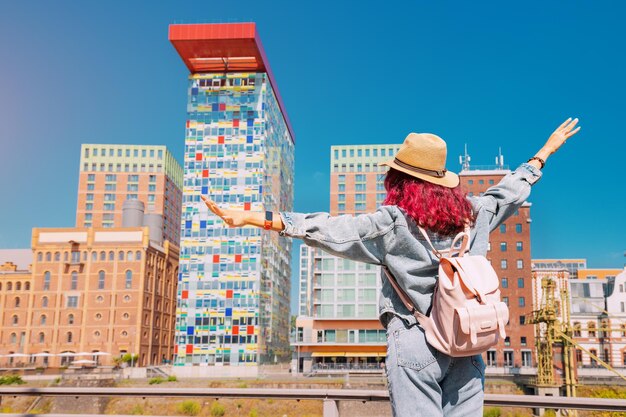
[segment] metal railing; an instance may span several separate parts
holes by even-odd
[[[7,387],[0,389],[0,396],[35,396],[58,397],[139,397],[143,398],[154,397],[161,398],[165,397],[174,398],[245,398],[268,399],[297,400],[323,400],[323,417],[339,417],[338,401],[370,401],[374,402],[389,401],[388,391],[378,390],[318,389],[275,389],[221,388],[112,388],[39,388]],[[573,397],[486,394],[484,404],[490,406],[566,409],[606,411],[626,411],[626,400],[620,399],[587,398]],[[3,416],[9,416],[75,417],[77,414],[3,414]],[[81,415],[85,417],[95,417],[95,415]]]
[[[382,372],[384,370],[379,363],[317,363],[312,365],[311,371],[345,371],[349,370],[364,371],[378,371]]]

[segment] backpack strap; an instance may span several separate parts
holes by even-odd
[[[430,246],[433,252],[437,258],[441,259],[444,255],[438,250],[434,247],[426,231],[420,226],[418,226],[418,228],[421,233]]]
[[[427,318],[425,315],[418,311],[411,301],[409,297],[403,289],[399,285],[394,277],[386,266],[383,266],[382,268],[386,275],[389,281],[405,306],[416,318],[419,321]]]
[[[470,235],[470,230],[469,225],[465,227],[464,231],[457,234],[453,240],[449,250],[445,256],[450,257],[455,253],[458,253],[458,256],[464,256],[469,249]],[[444,257],[443,253],[435,248],[430,239],[425,229],[418,225],[418,228],[422,235],[428,243],[436,257],[440,259]],[[457,250],[455,247],[460,240],[461,242],[460,246]]]

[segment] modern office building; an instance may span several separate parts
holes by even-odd
[[[375,211],[386,197],[383,180],[387,168],[377,164],[389,160],[399,150],[400,144],[392,145],[363,145],[331,146],[330,215],[367,213]]]
[[[300,254],[300,273],[299,304],[300,315],[297,319],[297,327],[292,366],[294,372],[345,372],[348,368],[352,372],[379,372],[386,353],[386,334],[378,319],[378,296],[381,288],[380,267],[342,259],[302,244]],[[353,145],[349,146],[332,146],[330,158],[331,214],[336,215],[372,212],[382,203],[386,195],[383,182],[386,168],[377,164],[387,160],[397,152],[399,145]]]
[[[143,202],[146,212],[161,215],[163,219],[163,239],[178,244],[180,237],[180,222],[182,195],[182,168],[165,146],[137,145],[83,144],[81,148],[80,170],[76,216],[76,227],[92,227],[101,228],[122,227],[122,205],[127,200],[135,200]]]
[[[15,264],[6,263],[0,270],[0,300],[2,307],[0,321],[0,351],[6,366],[38,367],[70,365],[73,360],[94,360],[101,364],[111,364],[115,358],[126,353],[138,354],[138,364],[142,366],[160,364],[173,358],[174,350],[174,327],[178,262],[178,247],[168,241],[162,242],[162,230],[146,227],[135,226],[122,228],[84,228],[32,229],[31,270],[18,270]]]
[[[175,365],[179,365],[178,374],[203,375],[217,370],[205,368],[215,365],[222,367],[223,373],[254,375],[259,364],[272,363],[289,357],[290,240],[259,228],[228,229],[219,218],[208,212],[199,196],[207,195],[222,206],[256,211],[293,209],[294,135],[254,23],[230,24],[170,25],[169,38],[189,70],[187,114],[185,141],[181,250],[176,331],[177,336]]]
[[[534,367],[536,362],[534,326],[526,323],[527,316],[532,310],[533,297],[530,248],[531,204],[526,201],[516,212],[490,234],[489,250],[487,256],[501,280],[501,292],[503,301],[509,305],[509,322],[506,327],[507,336],[505,340],[501,340],[497,346],[484,355],[489,373],[510,373],[509,368],[517,368],[522,372],[532,372],[529,368]],[[490,167],[480,167],[472,168],[467,161],[459,174],[462,187],[471,195],[481,195],[490,187],[498,183],[500,179],[510,172],[507,167],[501,164]]]

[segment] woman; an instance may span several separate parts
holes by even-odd
[[[393,160],[383,164],[390,168],[385,178],[387,196],[383,206],[371,214],[332,217],[326,213],[283,213],[279,214],[220,209],[215,203],[202,196],[208,208],[232,227],[251,225],[277,231],[284,235],[302,239],[305,243],[342,257],[387,267],[421,312],[427,314],[430,305],[438,268],[438,259],[419,231],[418,226],[426,229],[437,251],[448,249],[454,236],[469,224],[471,228],[470,253],[486,256],[490,233],[512,214],[528,198],[531,186],[541,177],[541,170],[549,156],[560,148],[565,141],[579,131],[578,120],[569,118],[555,130],[537,154],[479,197],[467,198],[460,188],[458,175],[445,170],[446,143],[438,137],[430,134],[409,134]],[[458,358],[453,358],[435,350],[425,340],[424,332],[384,276],[379,305],[380,320],[387,330],[387,350],[386,369],[393,413],[395,417],[432,416],[482,416],[484,380],[484,363],[480,355]]]

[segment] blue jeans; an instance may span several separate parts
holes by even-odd
[[[427,343],[423,329],[418,325],[406,326],[405,322],[398,317],[394,317],[387,326],[387,352],[386,367],[393,417],[437,416],[456,417],[483,417],[484,381],[484,363],[480,355],[458,358],[451,357],[437,351]]]

